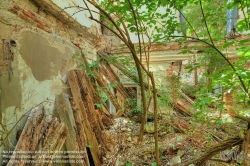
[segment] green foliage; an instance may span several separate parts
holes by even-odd
[[[150,165],[153,166],[157,166],[156,162],[154,162]]]
[[[126,102],[125,108],[129,109],[129,110],[133,117],[134,114],[135,115],[142,114],[141,105],[137,104],[137,99],[133,98],[128,98],[127,97]]]
[[[161,156],[162,161],[163,160],[166,160],[168,158],[165,156]]]
[[[125,162],[125,164],[124,162],[125,166],[134,166],[130,163]]]
[[[202,41],[205,45],[193,47],[200,50],[201,53],[197,54],[187,47],[180,51],[180,54],[187,54],[196,55],[196,60],[186,66],[186,70],[191,73],[198,69],[203,76],[199,79],[199,88],[189,85],[183,85],[184,91],[197,99],[194,105],[195,114],[194,118],[200,121],[210,121],[209,115],[214,111],[223,112],[223,105],[222,98],[223,92],[232,90],[237,92],[237,103],[247,105],[248,101],[246,98],[248,92],[250,81],[250,71],[244,64],[249,63],[250,55],[249,40],[226,40],[226,10],[233,9],[238,6],[239,10],[244,12],[244,19],[238,22],[238,32],[249,31],[249,18],[250,14],[249,10],[250,2],[246,0],[232,0],[229,4],[227,0],[151,0],[153,1],[143,0],[117,1],[111,0],[104,0],[100,3],[102,8],[115,18],[113,24],[109,21],[105,22],[108,18],[103,14],[100,19],[111,29],[117,31],[116,27],[121,27],[124,20],[126,26],[131,33],[136,34],[142,39],[149,39],[153,43],[157,43],[161,44],[172,39],[173,34],[180,34],[181,30],[181,26],[178,21],[179,19],[176,15],[176,11],[183,10],[187,20],[186,24],[187,30],[187,36],[195,37],[198,41]],[[119,56],[115,55],[109,61],[109,63],[117,64],[122,67],[127,75],[135,76],[139,75],[132,57],[123,55]],[[162,86],[158,88],[158,92],[165,95],[159,95],[158,100],[159,106],[167,107],[170,102],[169,95],[171,91],[171,86],[166,87]],[[227,53],[228,48],[236,47],[238,53],[241,58],[233,63],[229,62]],[[141,106],[137,106],[135,101],[128,99],[126,107],[130,109],[132,113],[137,114],[142,113]],[[95,63],[88,65],[93,69],[99,68]],[[221,125],[221,118],[215,118],[217,125]],[[217,41],[224,41],[223,45],[217,47]],[[185,38],[178,40],[181,45],[186,39]],[[90,76],[95,77],[91,71],[86,71]],[[135,46],[136,51],[139,52],[142,48]],[[138,85],[139,78],[133,78]],[[216,109],[210,109],[212,105]],[[123,32],[124,36],[127,33]],[[210,33],[211,39],[209,37]]]
[[[101,108],[102,106],[102,104],[96,103],[94,103],[94,106],[98,107],[96,108]]]
[[[97,61],[93,61],[89,63],[88,66],[90,69],[98,69],[98,63],[100,62]]]
[[[205,136],[207,141],[210,142],[213,140],[213,136],[209,134],[208,134]]]
[[[203,13],[204,11],[205,18],[203,18],[203,17],[200,5],[197,0],[194,4],[191,0],[187,5],[186,5],[184,9],[186,16],[187,20],[191,23],[192,27],[191,27],[187,25],[187,35],[196,37],[198,37],[194,35],[194,31],[197,33],[199,38],[207,37],[208,35],[204,25],[204,20],[206,20],[209,30],[211,35],[214,40],[223,39],[224,39],[226,26],[226,7],[224,2],[220,0],[214,0],[213,2],[209,1],[202,1]]]
[[[107,11],[111,14],[119,13],[120,19],[116,19],[116,24],[120,26],[122,20],[127,23],[128,30],[132,33],[137,33],[142,34],[146,36],[149,35],[154,40],[151,42],[165,41],[169,40],[171,35],[176,31],[180,31],[180,26],[175,16],[173,8],[174,4],[173,2],[169,3],[168,1],[160,1],[162,2],[145,0],[137,1],[130,1],[133,7],[136,12],[134,14],[128,1],[121,1],[118,3],[110,3],[114,1],[104,0],[106,1],[102,1],[101,6]],[[110,23],[109,28],[113,28]],[[135,21],[134,16],[137,20]]]

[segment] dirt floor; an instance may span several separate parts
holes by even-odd
[[[197,122],[191,117],[185,117],[175,113],[170,117],[176,117],[170,119],[169,116],[163,113],[161,118],[159,120],[158,131],[159,129],[159,146],[161,162],[161,166],[176,165],[183,165],[187,162],[202,155],[209,148],[223,140],[236,135],[240,133],[240,128],[246,128],[247,124],[244,122],[236,120],[232,120],[226,115],[223,116],[223,123],[219,126],[216,125],[215,121],[211,121],[208,123],[203,123]],[[103,165],[108,166],[149,166],[153,165],[155,159],[154,154],[154,138],[153,123],[149,121],[146,125],[143,143],[139,144],[138,139],[140,124],[141,123],[135,122],[136,118],[126,118],[122,117],[122,118],[115,119],[115,124],[109,128],[108,132],[116,143],[116,145],[111,152],[107,152],[103,159]],[[209,160],[206,164],[207,166],[230,165],[236,165],[242,161],[242,154],[238,155],[236,159],[230,163],[221,162],[224,160],[228,160],[225,156],[235,150],[233,149],[229,149],[214,156],[213,160]]]

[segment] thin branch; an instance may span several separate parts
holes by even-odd
[[[117,10],[116,13],[118,16],[118,17],[120,20],[124,29],[125,33],[127,37],[127,39],[131,39],[129,37],[129,33],[127,28],[124,22],[121,17],[121,16],[118,12]],[[120,5],[120,1],[118,0],[118,5]]]
[[[143,49],[145,53],[145,55],[146,61],[148,65],[148,69],[147,69],[149,72],[149,60],[150,60],[149,56],[149,52],[151,45],[151,40],[149,36],[150,36],[148,30],[149,32],[148,27],[147,29],[143,21],[141,21],[140,14],[139,16],[138,11],[136,11],[136,12],[138,16],[137,18],[140,25],[140,26],[145,28],[145,34],[148,39],[148,45],[145,45],[144,35],[142,32],[141,34],[143,42]],[[146,52],[146,47],[149,47],[147,49],[149,50],[147,51]],[[147,54],[148,51],[148,55]]]
[[[141,61],[142,57],[141,44],[140,36],[140,33],[138,24],[136,14],[132,4],[131,4],[130,0],[127,0],[129,4],[132,11],[132,12],[136,26],[137,33],[139,44],[140,59]]]
[[[86,0],[95,7],[108,18],[108,19],[115,27],[118,32],[119,30],[119,32],[121,36],[122,41],[126,43],[125,41],[127,41],[127,40],[120,28],[115,22],[113,18],[103,9],[94,1]],[[99,20],[98,22],[100,22]]]
[[[89,9],[87,2],[86,4],[85,0],[83,0],[83,1],[89,12],[91,17],[94,18],[91,11],[90,12],[90,7]]]
[[[89,18],[94,21],[95,21],[111,31],[112,32],[123,41],[125,42],[123,43],[127,43],[123,40],[126,39],[123,34],[125,32],[123,31],[117,26],[116,25],[116,24],[110,15],[102,9],[95,3],[93,3],[88,0],[86,0],[90,3],[98,9],[98,10],[103,11],[104,11],[103,14],[107,17],[110,22],[111,20],[111,23],[115,26],[118,31],[119,31],[120,35],[112,29],[100,21],[94,18],[92,14],[93,13],[90,13],[91,17]],[[87,5],[87,2],[86,4],[85,0],[82,1]],[[92,11],[92,9],[91,11],[88,7],[89,12]],[[98,14],[100,14],[99,12]]]
[[[113,33],[119,38],[123,41],[123,39],[119,34],[109,27],[103,23],[96,19],[92,17],[89,17],[90,19],[100,24],[109,30]],[[125,42],[125,44],[126,44],[126,43]]]
[[[133,56],[135,61],[139,63],[139,64],[146,73],[147,75],[151,75],[150,74],[140,61],[136,55],[136,52],[134,48],[134,44],[129,40],[128,42],[127,38],[124,35],[121,30],[111,17],[107,12],[98,6],[99,5],[95,3],[90,1],[91,0],[86,0],[89,2],[104,14],[105,14],[105,15],[111,22],[116,28],[119,31],[120,35],[109,27],[98,20],[94,18],[89,18],[98,23],[99,23],[108,29],[116,35],[118,35],[118,36],[125,44],[129,49],[134,56]]]
[[[70,6],[68,7],[64,7],[60,12],[60,13],[65,10],[72,8],[77,8],[82,9],[80,11],[88,10],[88,9],[83,7],[77,6]],[[91,10],[89,11],[93,12],[97,14],[101,14],[96,11],[92,10]]]
[[[184,18],[193,31],[195,34],[198,39],[199,37],[194,28],[191,24],[187,19],[183,13],[179,10],[178,9],[179,13],[183,16],[181,17],[185,17]]]
[[[211,37],[209,29],[207,23],[204,13],[204,11],[202,5],[202,0],[199,0],[201,10],[204,21],[206,28],[208,34],[211,42],[214,47],[214,43],[212,37]]]

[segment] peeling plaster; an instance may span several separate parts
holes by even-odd
[[[49,41],[44,37],[38,33],[34,33],[30,31],[27,31],[22,33],[22,37],[19,43],[21,44],[20,51],[20,55],[21,53],[22,57],[26,63],[31,69],[32,73],[36,80],[41,81],[48,80],[52,78],[52,76],[58,75],[57,71],[61,71],[63,59],[67,59],[67,57],[70,53],[69,49],[66,49],[66,53],[64,53],[60,50],[50,45]]]
[[[31,109],[30,107],[38,104],[42,102],[46,102],[46,108],[50,110],[48,114],[52,113],[53,109],[53,104],[55,96],[63,92],[67,91],[68,87],[62,82],[62,77],[70,70],[75,67],[75,62],[72,61],[72,57],[75,53],[77,48],[72,44],[64,42],[60,38],[56,40],[49,35],[45,33],[40,33],[28,30],[23,30],[18,36],[19,39],[17,41],[18,45],[16,59],[18,62],[18,68],[20,80],[22,99],[22,109],[27,110]]]
[[[15,145],[16,141],[14,138],[17,130],[22,128],[25,123],[27,118],[24,115],[36,105],[43,103],[47,111],[46,115],[51,118],[54,107],[55,95],[57,95],[68,90],[68,88],[61,80],[66,73],[66,72],[75,67],[75,62],[72,61],[72,57],[75,53],[77,49],[74,45],[60,38],[55,39],[53,35],[41,32],[42,31],[35,31],[24,29],[12,35],[12,39],[16,41],[17,46],[12,48],[12,51],[14,55],[14,61],[12,62],[13,74],[11,72],[10,82],[7,71],[0,78],[1,111],[2,115],[1,120],[2,124],[11,124],[4,128],[0,126],[5,132],[9,132],[15,123],[21,118],[20,122],[11,133],[10,137],[11,144]],[[0,138],[6,137],[4,133]]]

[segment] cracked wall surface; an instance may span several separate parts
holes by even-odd
[[[62,9],[51,0],[2,0],[0,3],[1,8],[0,11],[0,42],[2,50],[0,53],[0,109],[0,152],[4,149],[13,150],[18,138],[16,133],[22,130],[27,118],[27,115],[31,108],[41,103],[49,110],[46,114],[48,118],[52,116],[54,108],[54,104],[55,96],[63,92],[68,93],[69,90],[66,84],[62,81],[66,74],[69,70],[77,68],[77,62],[75,57],[80,56],[81,51],[85,53],[90,61],[96,59],[96,46],[93,41],[98,40],[99,36],[100,27],[95,24],[87,27],[79,23],[75,20],[66,12],[57,12]],[[2,156],[0,153],[0,161]]]

